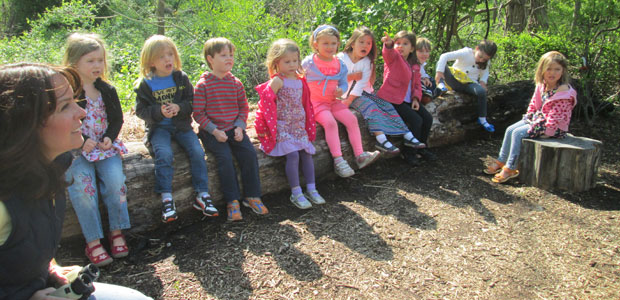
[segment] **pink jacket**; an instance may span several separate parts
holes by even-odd
[[[274,148],[276,144],[277,130],[277,96],[273,91],[269,85],[269,80],[255,87],[255,90],[258,92],[260,99],[258,103],[258,110],[256,111],[255,128],[258,138],[265,153],[270,153]],[[305,78],[301,78],[303,87],[302,100],[302,104],[304,108],[306,116],[305,121],[305,128],[310,142],[314,141],[316,136],[316,126],[312,104],[310,100],[310,93],[308,85]]]
[[[384,60],[384,81],[377,94],[378,97],[394,104],[400,104],[404,101],[408,88],[408,84],[412,83],[411,94],[413,98],[421,99],[422,95],[420,65],[416,64],[412,66],[401,56],[399,52],[392,47],[388,48],[384,44],[382,52]]]
[[[544,85],[542,84],[537,85],[527,111],[529,113],[534,113],[538,111],[542,112],[545,117],[546,122],[545,125],[545,134],[548,136],[554,136],[557,129],[567,132],[571,118],[572,110],[575,106],[577,102],[577,93],[573,88],[569,86],[569,90],[558,92],[550,98],[546,100],[544,104],[542,102],[542,95],[544,91]]]

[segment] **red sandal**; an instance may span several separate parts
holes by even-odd
[[[103,248],[101,244],[98,244],[92,247],[88,247],[86,244],[85,253],[88,258],[94,265],[98,267],[102,267],[107,265],[113,262],[113,258],[103,249],[102,253],[96,256],[93,256],[94,249],[95,250],[99,248]]]
[[[486,156],[484,164],[485,168],[483,171],[485,174],[492,175],[499,173],[501,171],[505,164],[496,159],[493,158],[489,156]]]
[[[128,256],[129,252],[129,248],[128,248],[126,240],[123,234],[119,232],[119,234],[112,236],[110,233],[109,239],[111,252],[113,258],[122,258]],[[120,246],[114,246],[114,240],[118,239],[120,238],[123,240],[124,244]]]

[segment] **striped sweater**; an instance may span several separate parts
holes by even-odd
[[[215,129],[226,131],[238,127],[245,130],[249,111],[249,108],[243,84],[235,77],[230,73],[226,74],[223,78],[219,78],[206,70],[201,76],[194,89],[193,112],[193,117],[202,129],[212,134]]]

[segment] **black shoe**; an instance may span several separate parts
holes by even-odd
[[[200,211],[206,216],[211,217],[215,217],[219,216],[219,212],[218,211],[214,206],[212,202],[212,200],[210,196],[205,196],[203,197],[197,196],[194,201],[193,206],[195,209]]]
[[[438,158],[435,154],[428,150],[428,148],[423,148],[425,149],[420,149],[418,150],[418,154],[421,155],[422,158],[429,161],[436,161]]]
[[[162,207],[162,220],[164,223],[168,223],[174,221],[179,217],[177,217],[176,208],[174,202],[171,198],[169,201],[164,201]]]
[[[406,153],[402,153],[401,156],[405,161],[406,163],[412,167],[416,167],[421,165],[421,161],[420,160],[417,156],[415,152],[404,152]]]

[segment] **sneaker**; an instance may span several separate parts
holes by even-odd
[[[253,212],[257,214],[262,215],[268,214],[268,210],[261,200],[259,199],[261,198],[247,198],[242,201],[242,202],[244,206],[251,208]]]
[[[426,147],[426,144],[419,141],[414,142],[411,140],[404,140],[403,144],[408,147],[410,147],[416,149],[421,149]]]
[[[176,207],[173,200],[169,199],[170,200],[165,200],[162,204],[162,220],[164,223],[168,223],[177,220],[178,217],[176,211]]]
[[[202,197],[196,197],[193,206],[195,209],[200,211],[206,216],[211,217],[215,217],[219,216],[219,212],[218,212],[217,208],[215,208],[212,202],[212,200],[210,196],[206,196]]]
[[[316,189],[315,190],[307,191],[306,190],[305,197],[313,203],[318,205],[325,204],[325,199],[320,195]]]
[[[242,220],[242,216],[241,214],[239,202],[237,200],[233,200],[232,202],[227,204],[227,220],[230,221],[238,221]]]
[[[378,149],[378,150],[390,155],[394,155],[400,153],[400,149],[399,149],[392,144],[391,143],[391,147],[387,147],[386,145],[389,141],[388,142],[387,140],[382,143],[381,143],[378,141],[375,142],[375,148]]]
[[[344,178],[349,177],[355,174],[354,170],[350,167],[348,163],[344,159],[338,163],[334,163],[334,169],[337,175]]]
[[[424,159],[430,161],[435,161],[439,158],[427,148],[423,148],[425,149],[420,149],[418,150],[418,154]]]
[[[421,165],[420,159],[419,159],[415,153],[402,153],[401,156],[405,161],[406,163],[412,167],[416,167],[420,165]]]
[[[364,152],[356,158],[356,162],[359,168],[360,169],[361,169],[369,165],[376,160],[379,156],[380,152],[376,151],[372,152]]]
[[[442,95],[448,91],[448,90],[443,79],[441,79],[437,85],[437,87],[436,88],[440,90],[440,95]]]
[[[291,195],[290,197],[290,201],[297,207],[301,209],[308,209],[312,207],[312,204],[308,201],[304,195],[305,194],[300,194],[296,195]]]
[[[489,121],[482,123],[479,118],[477,121],[477,123],[480,125],[488,132],[494,132],[495,130],[494,126],[491,124],[487,122]]]

